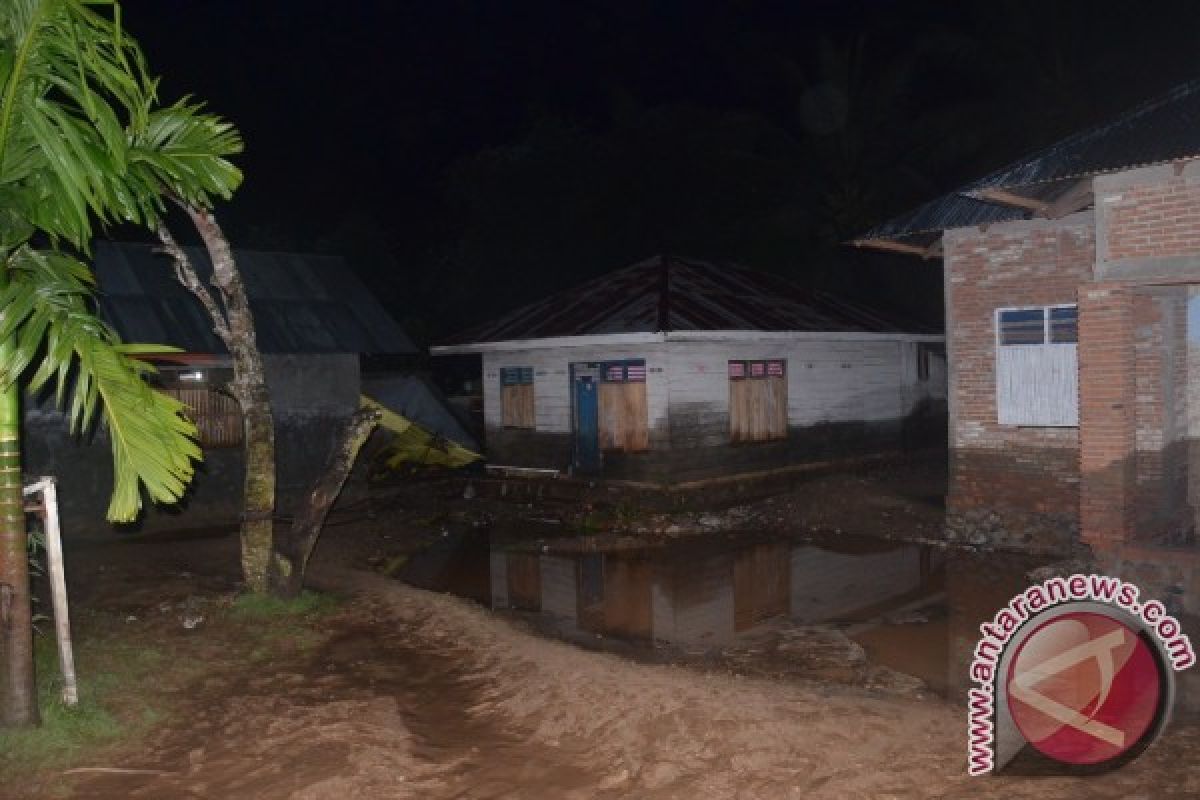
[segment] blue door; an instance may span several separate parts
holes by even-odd
[[[598,439],[598,384],[594,375],[576,375],[574,382],[575,422],[575,466],[579,471],[594,472],[600,470],[600,455]]]

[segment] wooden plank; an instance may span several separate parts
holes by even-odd
[[[788,397],[786,376],[770,376],[766,379],[764,388],[767,401],[767,414],[765,434],[767,439],[777,439],[786,438],[787,434],[788,410]]]
[[[749,417],[751,405],[750,398],[750,380],[729,380],[730,436],[732,443],[751,441],[751,432],[753,428]]]
[[[977,194],[979,198],[990,202],[1031,211],[1040,215],[1045,215],[1049,208],[1049,204],[1037,199],[1021,195],[1001,189],[982,189]]]
[[[646,382],[615,383],[603,382],[599,388],[598,407],[599,421],[599,445],[603,451],[639,452],[647,450],[649,446],[647,418],[647,401]]]
[[[531,429],[535,428],[534,384],[529,384],[503,386],[501,391],[502,423],[504,427]]]
[[[1049,205],[1045,212],[1045,216],[1051,219],[1059,219],[1089,206],[1094,202],[1093,189],[1093,178],[1089,177],[1075,183]]]
[[[787,385],[785,376],[771,376],[764,378],[751,378],[729,381],[730,401],[730,420],[731,442],[752,442],[767,441],[786,437],[788,417]]]
[[[502,386],[500,395],[501,405],[501,420],[503,427],[508,428],[516,427],[517,407],[516,391],[517,387],[513,386]]]
[[[888,239],[870,239],[868,240],[858,240],[852,243],[856,246],[900,253],[910,255],[915,255],[924,258],[929,256],[929,248]]]
[[[531,429],[535,428],[535,410],[534,385],[530,383],[517,386],[518,427]]]

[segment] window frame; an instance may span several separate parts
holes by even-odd
[[[1078,345],[1078,302],[1072,303],[1059,303],[1038,305],[1008,306],[996,308],[993,313],[993,326],[994,342],[997,349],[1001,347],[1022,347],[1056,345]],[[1007,344],[1002,341],[1001,326],[1001,315],[1007,312],[1035,311],[1039,309],[1042,313],[1042,341],[1038,343],[1011,343]],[[1076,333],[1074,341],[1066,342],[1051,340],[1051,310],[1071,308],[1076,309]]]
[[[1000,402],[1001,375],[1000,368],[1002,351],[1005,349],[1075,347],[1076,369],[1076,377],[1078,373],[1078,301],[1074,302],[1037,304],[998,307],[993,310],[993,340],[994,344],[993,365],[993,378],[996,401],[996,424],[1008,428],[1079,428],[1079,410],[1077,393],[1074,399],[1074,422],[1007,422],[1001,420],[1005,415]],[[1040,310],[1042,314],[1042,341],[1038,343],[1004,343],[1002,338],[1001,319],[1005,312],[1035,311]],[[1075,309],[1075,335],[1073,341],[1053,341],[1052,332],[1051,311],[1065,308]]]

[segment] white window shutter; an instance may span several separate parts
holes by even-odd
[[[996,390],[998,421],[1001,425],[1048,426],[1070,427],[1078,425],[1078,383],[1077,344],[1051,344],[1044,345],[1001,346],[997,348]]]

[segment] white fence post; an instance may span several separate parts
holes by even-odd
[[[75,671],[70,627],[64,563],[57,499],[56,481],[54,477],[42,477],[39,481],[25,488],[25,494],[40,492],[42,496],[42,515],[44,522],[48,573],[50,581],[57,644],[60,666],[63,678],[63,701],[68,706],[78,705],[78,689]]]

